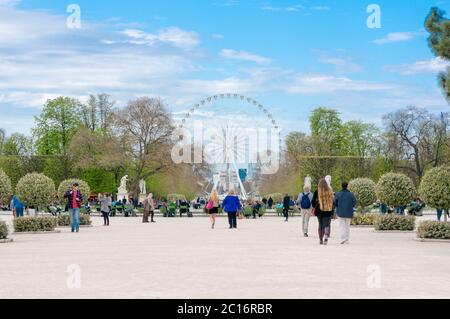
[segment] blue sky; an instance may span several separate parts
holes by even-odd
[[[437,86],[436,75],[448,65],[433,56],[427,45],[423,22],[431,7],[436,5],[450,13],[450,0],[392,1],[329,0],[269,1],[248,0],[136,1],[106,1],[94,0],[72,1],[0,0],[0,125],[10,134],[16,131],[28,133],[34,124],[33,116],[38,114],[46,99],[64,95],[85,99],[89,94],[108,93],[121,107],[129,100],[143,95],[163,97],[176,118],[206,96],[223,93],[239,93],[256,99],[268,108],[285,133],[291,130],[308,131],[308,116],[314,107],[325,106],[338,109],[346,120],[357,119],[381,125],[382,114],[412,104],[437,112],[448,110],[448,105]],[[382,28],[368,29],[366,7],[373,2],[380,6]],[[67,29],[67,6],[74,3],[81,7],[81,29]],[[227,107],[229,121],[246,106],[230,103]],[[208,114],[218,117],[224,116],[224,105],[215,111],[213,106]],[[254,121],[241,114],[239,121]]]

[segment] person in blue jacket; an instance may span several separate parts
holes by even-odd
[[[24,217],[24,210],[25,206],[15,194],[12,199],[12,204],[13,214],[15,218],[19,218]]]
[[[223,207],[223,211],[227,213],[230,227],[228,228],[232,229],[236,229],[237,227],[237,215],[238,211],[242,208],[239,198],[235,195],[235,191],[231,190],[224,200],[222,205]]]

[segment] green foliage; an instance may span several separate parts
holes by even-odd
[[[314,110],[310,119],[310,123],[312,136],[316,150],[316,154],[327,155],[338,155],[342,149],[343,136],[342,123],[339,111],[321,107]]]
[[[433,221],[425,221],[420,224],[418,228],[418,237],[424,239],[444,239],[449,240],[450,238],[450,223],[445,223]]]
[[[28,156],[32,154],[33,143],[31,138],[19,133],[14,133],[7,138],[3,146],[2,154],[8,156]]]
[[[25,217],[19,218],[14,220],[14,228],[15,232],[19,233],[30,232],[35,232],[54,231],[58,223],[58,219],[54,217]]]
[[[9,201],[12,194],[12,187],[10,178],[6,175],[4,171],[0,169],[0,205],[4,205],[8,204]]]
[[[62,214],[57,217],[58,222],[58,226],[70,226],[70,215],[68,214]],[[83,226],[90,226],[92,223],[91,218],[89,214],[80,214],[80,225]]]
[[[352,220],[351,225],[358,226],[370,226],[374,225],[374,219],[379,215],[377,214],[355,214],[354,218]]]
[[[36,173],[32,173],[24,176],[18,183],[16,189],[16,193],[21,200],[25,205],[37,208],[41,206],[46,206],[50,204],[54,198],[56,193],[55,189],[55,185],[53,181],[45,175]]]
[[[414,185],[411,179],[407,176],[403,174],[393,173],[389,173],[382,176],[379,181],[376,187],[376,193],[379,200],[384,203],[390,206],[397,207],[402,206],[406,206],[413,198],[416,194],[416,190]]]
[[[438,57],[448,60],[450,60],[450,20],[444,17],[446,13],[436,7],[432,7],[430,12],[426,19],[425,24],[425,28],[430,34],[428,41],[430,47],[434,54]],[[448,68],[446,72],[442,72],[439,76],[440,84],[448,101],[450,102],[450,68]]]
[[[72,185],[75,183],[79,183],[79,189],[81,193],[83,196],[83,202],[85,205],[88,201],[91,191],[89,186],[85,181],[78,179],[68,179],[61,182],[58,188],[58,196],[60,200],[64,200],[64,196],[67,191],[72,189]]]
[[[117,186],[115,181],[115,177],[113,173],[97,168],[90,168],[83,172],[83,178],[91,187],[91,193],[113,193],[117,192]]]
[[[375,230],[380,231],[413,231],[415,228],[415,223],[416,219],[415,216],[408,216],[393,214],[389,214],[385,215],[378,215],[374,220]]]
[[[349,189],[355,196],[357,200],[358,205],[363,209],[372,204],[376,202],[376,184],[371,179],[365,178],[361,178],[353,180],[349,183]]]
[[[419,193],[421,197],[424,201],[429,207],[442,209],[446,210],[450,210],[450,167],[438,167],[428,171],[423,178],[419,189]]]
[[[6,239],[8,236],[8,227],[6,223],[7,222],[1,221],[0,222],[0,240],[2,239]]]
[[[44,106],[40,115],[35,118],[36,122],[36,127],[33,132],[37,138],[36,144],[38,155],[65,155],[71,139],[75,133],[80,124],[79,108],[80,104],[77,100],[67,97],[59,97],[52,100],[48,100]]]

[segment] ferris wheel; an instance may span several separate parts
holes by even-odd
[[[239,167],[244,164],[253,163],[258,157],[257,149],[252,149],[249,140],[249,132],[253,133],[264,128],[272,132],[278,149],[270,151],[281,152],[281,131],[274,117],[267,108],[257,101],[244,95],[227,93],[210,96],[197,103],[184,115],[179,126],[181,130],[189,130],[190,126],[199,121],[205,124],[202,128],[204,135],[202,139],[204,155],[206,161],[219,167],[213,177],[213,188],[224,194],[233,189],[239,194],[242,199],[247,199],[248,195],[239,172]],[[253,157],[253,162],[249,159]]]

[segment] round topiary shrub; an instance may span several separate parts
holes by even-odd
[[[371,179],[365,178],[361,178],[350,181],[348,189],[355,195],[358,204],[362,209],[363,214],[365,212],[365,208],[371,205],[376,202],[376,184]]]
[[[90,187],[87,182],[84,181],[79,179],[68,179],[61,182],[58,188],[58,196],[60,200],[64,200],[64,196],[67,191],[72,189],[73,184],[78,183],[79,185],[79,190],[83,196],[83,204],[85,204],[88,202],[91,192]]]
[[[416,190],[412,180],[407,176],[403,174],[393,173],[389,173],[382,176],[379,181],[376,187],[376,194],[378,198],[381,202],[390,206],[396,207],[405,206],[411,201],[416,194]]]
[[[419,193],[421,197],[428,206],[432,208],[436,208],[440,209],[449,210],[450,208],[450,167],[439,167],[430,170],[426,173],[422,180],[421,184],[419,188]]]
[[[53,201],[55,194],[55,185],[53,181],[45,175],[36,173],[26,175],[20,179],[16,187],[16,192],[18,196],[21,200],[27,206],[36,208],[49,205]]]
[[[7,224],[3,221],[0,221],[0,240],[5,239],[7,239],[8,235],[8,228]]]
[[[10,178],[9,178],[3,170],[0,170],[0,205],[5,205],[9,203],[10,197],[12,194],[12,187]]]

